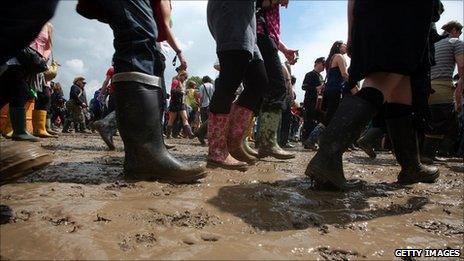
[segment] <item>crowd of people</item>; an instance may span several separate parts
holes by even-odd
[[[262,158],[271,157],[282,160],[294,159],[293,142],[301,141],[305,149],[318,150],[309,163],[306,172],[316,188],[343,190],[356,188],[360,182],[346,180],[343,169],[342,154],[349,149],[360,148],[374,159],[378,150],[392,151],[401,167],[397,182],[404,184],[436,182],[440,171],[431,164],[445,157],[464,156],[464,117],[462,111],[464,60],[464,44],[460,39],[462,24],[452,21],[443,26],[444,33],[440,36],[434,26],[444,9],[439,0],[398,3],[353,0],[348,2],[348,42],[335,41],[326,57],[318,57],[314,63],[314,69],[306,74],[301,88],[305,91],[304,103],[296,103],[296,79],[292,74],[292,66],[298,62],[299,53],[285,44],[281,38],[280,11],[289,4],[288,0],[229,1],[209,0],[207,8],[207,25],[216,43],[218,77],[214,80],[209,77],[188,77],[188,62],[172,29],[170,1],[140,0],[113,1],[107,0],[79,0],[77,10],[84,17],[108,23],[114,32],[115,54],[102,86],[88,103],[85,91],[86,79],[80,75],[74,79],[68,102],[64,99],[61,84],[52,82],[54,75],[50,65],[40,70],[29,66],[31,53],[46,62],[51,60],[53,27],[48,21],[56,6],[55,0],[48,3],[49,13],[33,12],[34,23],[25,23],[21,16],[11,18],[24,30],[25,34],[13,35],[9,29],[0,32],[10,35],[14,44],[1,49],[0,63],[2,67],[0,81],[3,105],[9,103],[12,133],[6,136],[15,140],[32,141],[57,135],[51,128],[62,125],[62,132],[69,132],[72,125],[76,132],[88,133],[88,128],[97,131],[111,150],[115,148],[113,137],[119,131],[125,150],[124,173],[129,180],[164,180],[181,183],[195,182],[207,175],[204,165],[180,163],[168,150],[174,146],[164,141],[175,138],[197,138],[202,145],[208,146],[207,167],[246,171]],[[167,91],[164,74],[166,67],[160,44],[165,41],[173,48],[180,63]],[[26,131],[24,105],[31,96],[35,98],[33,136]],[[390,17],[400,5],[404,13],[399,19]],[[458,74],[452,78],[457,64]],[[345,56],[351,57],[350,67]],[[28,0],[30,6],[38,4]],[[16,11],[11,5],[11,15]],[[281,61],[279,53],[287,60]]]

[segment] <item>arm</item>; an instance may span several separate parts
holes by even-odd
[[[289,49],[288,48],[282,41],[279,41],[278,50],[282,52],[284,54],[288,61],[290,65],[294,65],[297,61],[297,50]]]
[[[455,60],[457,65],[458,70],[459,80],[457,84],[457,87],[454,93],[455,103],[455,108],[458,113],[462,110],[462,99],[463,93],[464,65],[464,54],[459,54],[455,56]]]
[[[109,85],[109,83],[111,79],[111,77],[107,75],[101,87],[101,91],[104,92],[102,91],[106,91],[106,90]]]
[[[48,35],[48,40],[45,46],[44,54],[44,58],[47,60],[48,60],[51,54],[52,50],[52,44],[53,28],[51,24],[49,23],[48,22],[45,26],[47,27]]]
[[[347,13],[348,21],[348,38],[347,42],[348,50],[348,56],[352,57],[351,56],[351,48],[352,34],[352,30],[354,19],[354,8],[355,0],[348,0],[348,15]]]
[[[170,23],[171,19],[171,5],[169,0],[160,0],[161,4],[161,13],[163,18],[165,30],[166,30],[167,40],[168,44],[172,47],[178,56],[181,63],[181,69],[184,70],[187,68],[187,62],[183,54],[181,49],[180,44],[171,29]]]

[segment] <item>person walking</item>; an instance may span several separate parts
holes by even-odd
[[[316,105],[317,99],[318,94],[323,92],[324,86],[324,79],[321,73],[325,68],[325,57],[320,57],[315,60],[314,65],[314,69],[310,72],[306,74],[302,84],[302,88],[305,92],[304,100],[303,103],[305,115],[304,116],[304,121],[302,133],[301,137],[303,145],[306,149],[314,149],[317,140],[313,139],[312,140],[308,139],[310,137],[310,133],[315,129],[321,119],[320,114],[316,109]]]
[[[429,106],[431,114],[430,123],[432,130],[426,133],[422,153],[422,159],[423,163],[432,164],[435,159],[440,146],[449,144],[446,149],[449,152],[458,135],[458,122],[457,115],[462,109],[463,75],[464,77],[464,43],[459,38],[462,33],[463,26],[459,22],[451,21],[443,26],[444,33],[447,37],[435,43],[435,59],[436,63],[431,69],[431,82],[432,92],[429,99]],[[453,82],[453,72],[457,64],[459,79],[455,89]]]
[[[432,22],[432,15],[436,7],[434,1],[430,0],[417,2],[413,1],[403,2],[399,4],[385,1],[364,1],[356,0],[348,2],[348,33],[348,49],[351,55],[351,66],[350,73],[351,81],[356,82],[364,78],[363,88],[355,95],[345,97],[336,111],[320,139],[320,147],[318,151],[308,164],[305,174],[312,180],[315,187],[322,189],[332,189],[345,190],[355,188],[359,186],[358,182],[346,180],[343,169],[342,155],[345,151],[358,137],[367,124],[382,107],[385,101],[385,116],[388,130],[397,160],[401,167],[398,177],[398,184],[411,184],[419,182],[434,183],[439,176],[439,169],[422,165],[419,157],[418,142],[413,120],[412,95],[410,76],[423,65],[429,63],[428,40]],[[403,11],[401,16],[391,17],[399,8]]]
[[[126,0],[122,1],[106,0],[79,0],[77,11],[86,17],[92,19],[98,19],[109,24],[113,30],[114,36],[115,53],[113,57],[115,74],[112,79],[115,89],[117,125],[124,144],[125,157],[124,162],[124,171],[127,178],[138,180],[162,180],[177,183],[191,183],[203,178],[207,175],[203,166],[185,164],[179,161],[168,152],[164,144],[161,120],[161,106],[164,101],[162,72],[165,65],[162,54],[156,42],[158,34],[158,28],[154,16],[159,12],[154,9],[149,0]]]
[[[210,0],[207,7],[207,16],[208,26],[212,35],[216,42],[216,51],[219,59],[220,71],[215,87],[215,91],[210,102],[208,121],[208,146],[209,144],[207,166],[246,171],[248,167],[246,163],[253,164],[258,160],[246,152],[243,147],[243,140],[254,113],[258,111],[261,105],[262,97],[267,85],[266,69],[263,62],[261,54],[256,44],[256,19],[255,14],[256,8],[255,1],[250,0],[242,1],[230,1]],[[234,104],[235,93],[243,81],[245,87]]]
[[[209,109],[211,99],[214,93],[214,86],[212,83],[212,79],[208,76],[204,76],[202,79],[202,83],[199,87],[200,103],[200,114],[201,124],[199,128],[196,132],[195,135],[198,139],[202,145],[206,145],[205,139],[207,134],[207,130]]]
[[[288,1],[270,1],[266,0],[261,2],[260,10],[257,14],[257,43],[263,58],[268,79],[268,84],[259,119],[258,141],[256,145],[258,146],[258,158],[264,158],[270,156],[279,159],[290,159],[295,157],[295,155],[284,150],[278,145],[277,134],[282,116],[282,111],[286,109],[286,101],[287,87],[282,69],[282,65],[278,53],[280,50],[285,56],[291,65],[295,64],[297,60],[297,51],[290,49],[281,41],[280,33],[280,11],[281,5],[285,7]]]

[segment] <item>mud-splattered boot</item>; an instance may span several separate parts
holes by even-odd
[[[197,129],[195,135],[198,139],[201,145],[206,145],[206,141],[205,140],[207,133],[207,131],[208,121],[206,121],[201,124],[200,128]]]
[[[358,187],[358,182],[350,182],[346,180],[343,169],[342,156],[350,144],[358,138],[361,132],[372,118],[376,112],[375,107],[368,102],[356,96],[348,96],[343,99],[331,121],[320,138],[319,149],[308,165],[305,174],[313,180],[315,187],[322,189],[327,189],[348,190]]]
[[[383,133],[382,129],[378,128],[371,128],[367,130],[367,131],[357,142],[358,146],[371,158],[374,159],[376,158],[376,154],[374,149],[384,133]]]
[[[243,145],[242,145],[245,151],[250,155],[257,158],[258,156],[258,152],[252,148],[251,148],[246,136],[243,139]],[[252,116],[248,125],[246,133],[252,133],[253,131],[254,124],[254,120]]]
[[[303,141],[303,145],[305,149],[316,150],[316,143],[318,143],[320,138],[322,134],[325,129],[325,126],[321,123],[319,123],[313,130],[305,141]]]
[[[228,149],[231,156],[240,161],[246,162],[251,165],[255,164],[258,160],[257,158],[247,153],[247,152],[243,145],[243,141],[246,137],[248,133],[247,131],[249,126],[250,121],[253,117],[253,111],[234,103],[230,112],[228,134],[227,140],[228,144]]]
[[[166,127],[166,137],[167,139],[171,139],[172,131],[172,126],[168,125]]]
[[[259,137],[258,158],[264,158],[269,156],[278,159],[290,159],[295,158],[295,155],[282,149],[277,142],[277,133],[279,125],[281,120],[282,114],[280,109],[274,109],[266,112],[262,112],[260,121]]]
[[[390,137],[394,150],[395,156],[401,167],[401,170],[398,176],[398,183],[403,184],[410,184],[422,182],[423,183],[433,183],[439,178],[439,170],[435,167],[428,167],[422,164],[421,165],[419,154],[419,146],[412,115],[408,115],[403,117],[392,119],[387,119],[386,121]]]
[[[27,141],[36,142],[40,141],[40,139],[30,134],[26,129],[26,113],[25,108],[21,107],[10,107],[9,110],[10,118],[13,130],[12,139],[18,141]]]
[[[437,152],[440,145],[442,139],[438,138],[435,138],[426,136],[424,140],[424,141],[421,154],[421,162],[429,165],[433,164],[436,159]]]
[[[190,125],[185,125],[181,128],[183,128],[183,132],[186,134],[189,139],[194,139],[195,137],[194,133],[193,133]]]
[[[106,117],[100,120],[93,123],[93,125],[95,129],[99,134],[110,150],[114,150],[115,146],[113,141],[113,137],[115,134],[117,130],[117,126],[116,113],[114,110],[113,112],[109,113]]]
[[[115,85],[116,113],[118,128],[119,132],[124,144],[125,155],[124,166],[124,171],[127,178],[138,180],[158,180],[176,183],[191,183],[203,178],[207,175],[204,167],[199,165],[191,165],[185,164],[179,161],[169,153],[164,145],[163,135],[160,114],[160,106],[159,101],[162,96],[162,92],[160,87],[159,78],[141,73],[133,72],[119,73],[113,76],[113,84]]]
[[[229,114],[216,114],[210,112],[208,119],[208,147],[209,145],[207,167],[213,168],[217,168],[217,167],[226,169],[244,171],[248,170],[248,166],[246,162],[239,161],[230,155],[227,144],[227,133],[229,121]]]
[[[0,145],[0,166],[0,185],[14,181],[46,166],[52,162],[52,156],[49,154],[39,146],[28,143],[6,142],[1,142]]]

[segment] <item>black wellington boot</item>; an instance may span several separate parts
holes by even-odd
[[[116,114],[114,110],[113,112],[109,113],[106,117],[98,121],[95,121],[93,124],[94,127],[100,135],[110,150],[114,150],[115,148],[113,140],[113,137],[117,130],[117,127]]]
[[[421,164],[419,156],[418,141],[412,117],[413,116],[409,115],[403,117],[386,120],[389,134],[394,150],[396,158],[401,167],[401,171],[398,176],[398,183],[403,184],[412,184],[421,182],[426,183],[434,183],[439,176],[439,170],[435,167],[428,167]]]
[[[379,142],[382,136],[383,136],[383,132],[382,129],[378,128],[371,128],[367,130],[367,131],[357,142],[358,146],[371,158],[374,159],[376,158],[376,154],[374,149]]]
[[[421,154],[421,162],[429,165],[433,164],[436,159],[437,152],[439,147],[442,140],[443,139],[428,137],[426,136],[424,140],[424,141]]]
[[[200,129],[199,127],[195,134],[195,135],[198,139],[201,144],[202,145],[206,145],[206,141],[205,140],[207,133],[207,129],[208,121],[205,121],[205,122],[201,124]]]
[[[324,189],[349,190],[355,188],[359,185],[358,182],[351,182],[347,181],[344,175],[343,167],[342,156],[346,149],[358,138],[361,132],[372,118],[376,112],[375,107],[368,102],[356,96],[348,96],[344,98],[330,123],[326,128],[320,138],[319,143],[320,147],[316,154],[312,159],[308,165],[305,174],[315,182],[315,186]]]
[[[124,170],[127,178],[139,180],[160,180],[177,183],[192,183],[206,176],[205,167],[196,165],[187,165],[179,161],[168,152],[164,144],[162,128],[160,117],[160,107],[159,103],[161,95],[161,89],[156,87],[155,82],[158,78],[140,73],[121,73],[114,75],[113,80],[115,87],[115,93],[117,108],[116,114],[117,118],[119,132],[124,144],[125,153]],[[137,81],[154,83],[151,85],[137,82]]]

